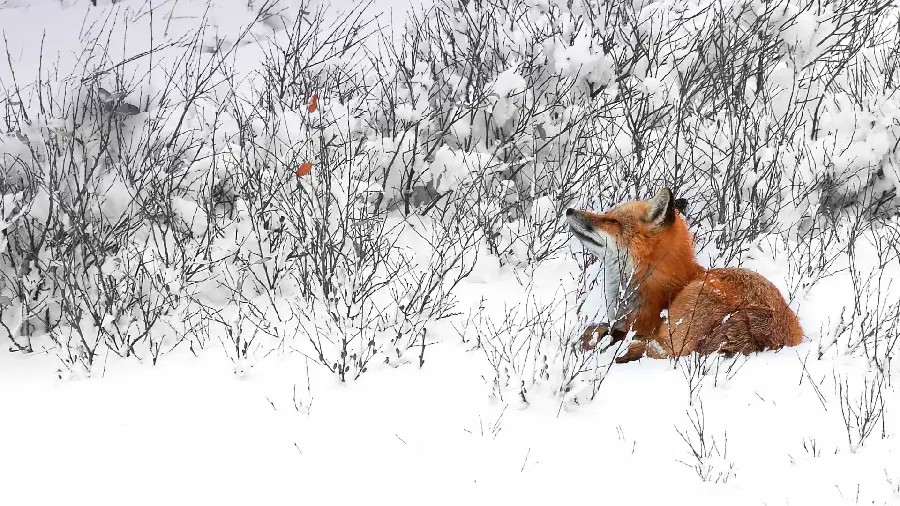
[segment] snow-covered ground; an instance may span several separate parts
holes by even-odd
[[[593,403],[564,410],[556,400],[540,396],[525,410],[488,397],[490,373],[481,351],[461,342],[452,329],[443,328],[425,366],[374,371],[349,386],[296,354],[262,360],[244,378],[237,378],[223,355],[210,350],[199,358],[172,355],[156,366],[111,362],[103,376],[84,381],[60,381],[55,378],[56,361],[48,356],[0,355],[0,403],[3,407],[0,470],[6,504],[152,504],[165,503],[354,504],[362,500],[399,504],[544,504],[553,501],[629,504],[891,504],[898,500],[899,447],[890,415],[886,417],[889,437],[882,439],[880,423],[865,447],[851,453],[833,377],[849,377],[855,393],[867,367],[863,360],[817,359],[815,336],[796,349],[750,357],[729,380],[722,371],[717,386],[709,376],[692,407],[687,379],[666,361],[646,361],[614,367]],[[472,283],[464,288],[511,302],[522,289],[510,272],[501,272],[487,284]],[[705,443],[718,449],[698,463],[678,431],[697,443],[691,420],[702,420]],[[725,484],[703,483],[692,467],[698,464],[715,476],[730,477]],[[551,262],[544,269],[545,284],[567,267]],[[827,311],[828,288],[810,301],[819,310]],[[897,391],[884,392],[887,407],[897,406]]]
[[[830,275],[798,290],[790,305],[798,312],[807,337],[799,347],[733,360],[642,361],[606,367],[610,356],[594,356],[596,396],[589,381],[573,382],[572,391],[560,393],[558,376],[544,382],[526,378],[540,359],[515,331],[492,333],[507,317],[514,322],[529,306],[537,316],[565,313],[582,280],[575,243],[536,263],[516,267],[482,251],[472,273],[452,289],[458,303],[451,317],[427,322],[427,353],[414,346],[388,365],[373,366],[355,381],[341,382],[336,374],[310,358],[305,326],[295,333],[297,320],[274,321],[283,342],[242,362],[223,340],[224,325],[208,324],[204,349],[183,345],[155,360],[123,358],[102,350],[86,377],[61,355],[49,335],[35,335],[31,354],[15,350],[0,336],[0,505],[210,504],[547,504],[551,503],[747,505],[900,504],[900,443],[897,420],[900,397],[888,363],[886,373],[847,343],[871,338],[867,331],[891,332],[891,306],[897,299],[900,263],[890,252],[898,237],[876,230],[862,236],[851,251],[823,267]],[[22,86],[41,69],[48,82],[79,69],[86,34],[105,18],[86,1],[0,1],[0,29],[15,70],[0,64],[0,87],[7,90]],[[100,60],[121,61],[163,41],[191,33],[205,14],[214,28],[200,35],[207,45],[233,43],[254,14],[243,1],[219,0],[207,5],[199,1],[98,1],[101,9],[127,8],[132,31],[108,28]],[[802,276],[778,235],[760,237],[739,256],[742,265],[759,271],[788,294]],[[143,56],[129,70],[140,83],[117,83],[135,93],[128,98],[146,107],[170,76]],[[265,56],[263,40],[285,35],[276,23],[253,27],[248,45],[228,60],[237,68],[254,68]],[[869,321],[842,329],[839,317],[861,300]],[[369,14],[407,9],[401,0],[379,0]],[[4,323],[17,325],[12,304],[0,285]],[[699,256],[705,264],[715,260],[719,252],[709,243]],[[412,245],[423,232],[411,225],[400,233]],[[199,283],[208,302],[221,297],[215,286]],[[127,191],[103,201],[114,207],[127,205]],[[163,49],[159,59],[179,54],[178,44]],[[0,105],[13,108],[20,102],[10,93]],[[822,251],[840,251],[839,234]],[[463,332],[466,323],[479,322],[482,332]],[[520,346],[529,348],[519,356],[498,357]],[[242,230],[240,223],[225,228],[229,234]],[[233,87],[252,89],[250,79]],[[0,144],[7,156],[16,146]],[[860,288],[859,280],[879,280]],[[536,346],[541,353],[563,352]]]

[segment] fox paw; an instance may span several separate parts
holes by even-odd
[[[611,329],[605,324],[588,326],[583,333],[582,338],[582,349],[587,350],[591,350],[595,348],[597,343],[606,336],[610,335],[610,340],[608,347],[626,339],[628,333],[616,328]]]
[[[603,324],[593,325],[587,327],[584,331],[581,338],[581,345],[583,350],[592,350],[601,339],[609,333],[609,329],[607,325]]]
[[[647,351],[647,346],[645,342],[638,341],[631,344],[625,354],[616,358],[615,359],[615,363],[620,364],[626,363],[638,360],[644,357]]]
[[[615,363],[626,363],[638,360],[645,357],[656,359],[661,359],[668,358],[670,355],[659,343],[653,340],[639,340],[631,343],[627,351],[621,356],[615,359]]]

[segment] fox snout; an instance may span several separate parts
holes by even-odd
[[[587,226],[582,212],[572,208],[567,208],[565,214],[568,222],[570,226],[575,225]]]
[[[591,221],[585,213],[571,208],[566,209],[566,220],[573,235],[590,249],[596,251],[603,249],[606,245],[606,238],[596,230]]]
[[[577,234],[582,234],[590,232],[592,228],[581,212],[569,207],[566,211],[566,220],[571,230]]]

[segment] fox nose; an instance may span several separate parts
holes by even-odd
[[[566,216],[570,216],[576,212],[575,209],[569,208],[567,208],[566,212]]]

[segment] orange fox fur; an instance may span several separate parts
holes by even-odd
[[[704,269],[696,262],[693,239],[683,218],[677,211],[680,203],[668,188],[663,188],[650,200],[630,201],[604,214],[569,209],[566,214],[571,231],[592,252],[602,257],[605,248],[616,248],[624,252],[633,273],[630,278],[635,290],[633,303],[622,321],[610,329],[606,326],[591,327],[585,332],[584,347],[590,349],[592,334],[612,332],[614,341],[623,339],[629,329],[636,333],[634,340],[624,356],[617,358],[617,362],[626,362],[648,356],[655,358],[677,357],[696,352],[701,353],[745,354],[796,345],[802,341],[803,331],[796,316],[775,286],[759,274],[743,268]],[[668,310],[667,320],[660,314]]]

